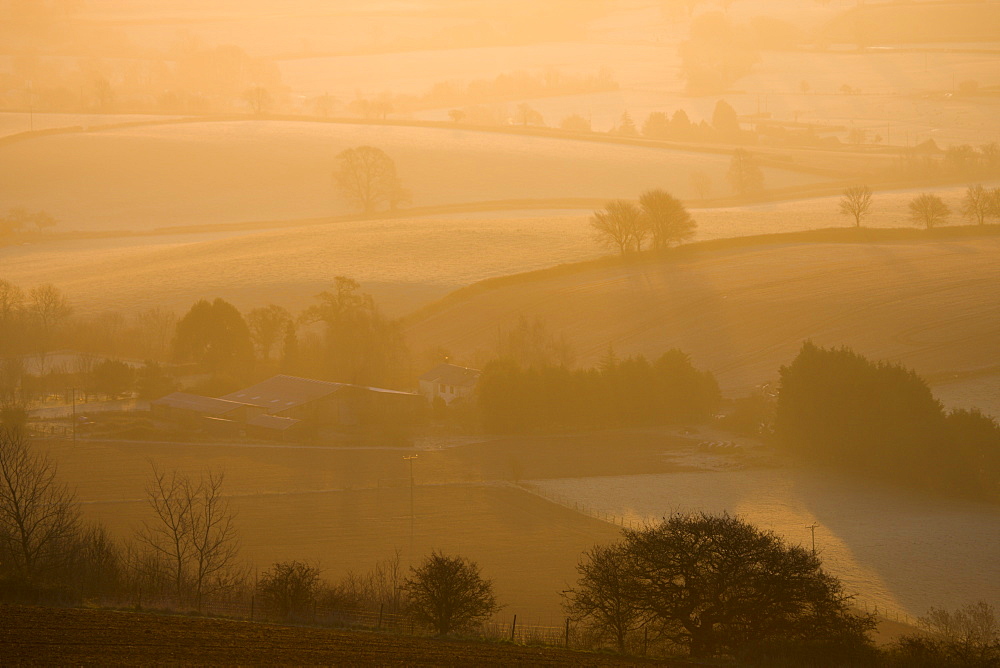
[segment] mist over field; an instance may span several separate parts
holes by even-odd
[[[1000,2],[852,0],[405,0],[361,3],[336,0],[0,0],[0,616],[11,633],[0,639],[0,653],[24,662],[87,663],[132,633],[150,639],[141,653],[105,655],[123,663],[320,663],[451,662],[442,646],[414,636],[459,638],[454,661],[471,664],[707,659],[739,666],[989,666],[1000,660],[1000,10]],[[245,635],[207,616],[377,633],[279,640],[263,630],[228,656],[200,643]],[[130,610],[110,623],[53,615],[43,651],[29,632],[39,617],[24,604]],[[207,625],[170,629],[135,612],[186,612]],[[173,655],[171,632],[194,639]],[[548,649],[481,646],[485,639]]]

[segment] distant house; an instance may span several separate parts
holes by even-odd
[[[456,399],[471,397],[481,375],[481,371],[446,363],[442,363],[420,376],[419,383],[420,393],[430,400],[440,396],[448,405]]]
[[[292,440],[312,437],[338,430],[409,421],[419,410],[420,394],[283,375],[279,375],[219,398],[213,398],[177,392],[150,403],[154,418],[191,428],[199,428],[217,433],[244,433],[252,438],[274,440]]]

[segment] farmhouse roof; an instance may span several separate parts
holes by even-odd
[[[360,386],[285,375],[277,375],[250,387],[235,392],[223,397],[223,399],[245,403],[264,408],[271,413],[282,411],[317,400],[322,399],[346,388],[362,389],[373,392],[387,394],[411,395],[412,393],[373,387]]]
[[[284,431],[293,427],[301,423],[301,420],[296,419],[265,414],[261,414],[251,419],[247,422],[248,426],[269,429],[279,431]]]
[[[471,387],[475,385],[481,375],[481,371],[446,363],[442,363],[419,377],[421,381],[444,384],[463,387]]]
[[[345,384],[285,375],[277,375],[252,386],[224,396],[223,399],[242,402],[265,408],[272,412],[280,411],[324,398],[344,388]]]
[[[181,392],[174,392],[151,402],[151,405],[192,411],[208,415],[223,415],[246,406],[246,403],[224,398],[215,398]]]

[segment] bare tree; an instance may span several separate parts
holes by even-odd
[[[867,216],[871,209],[872,197],[872,190],[867,185],[853,186],[845,190],[839,203],[840,214],[854,216],[856,227],[860,227],[860,223],[863,217]]]
[[[937,195],[926,193],[922,193],[909,203],[909,207],[911,218],[915,224],[924,224],[927,230],[944,223],[950,215],[950,209]]]
[[[263,115],[270,107],[273,101],[269,91],[265,87],[257,85],[247,89],[243,94],[243,98],[252,112],[256,115]]]
[[[366,216],[373,214],[380,204],[385,204],[393,208],[408,199],[408,194],[402,186],[397,174],[395,164],[391,158],[380,149],[369,146],[361,146],[343,151],[337,156],[337,167],[334,172],[334,181],[341,194],[347,201],[360,207]]]
[[[153,463],[151,480],[146,489],[147,501],[154,518],[145,522],[137,533],[137,540],[149,549],[159,563],[178,601],[193,599],[200,612],[205,596],[232,586],[237,578],[234,572],[238,553],[238,542],[233,512],[222,494],[223,475],[210,473],[195,481],[176,471],[164,472]]]
[[[963,200],[962,209],[962,215],[968,219],[976,221],[980,225],[984,224],[987,217],[994,215],[995,201],[995,194],[993,190],[985,188],[980,184],[968,187]]]
[[[266,307],[260,307],[253,309],[247,314],[246,319],[250,329],[251,337],[257,349],[259,359],[266,360],[270,359],[271,351],[283,336],[288,324],[292,323],[292,317],[286,309],[277,305],[271,304]]]
[[[659,249],[666,248],[675,243],[679,243],[692,237],[696,228],[696,223],[680,201],[668,193],[662,190],[650,190],[640,194],[639,203],[645,220],[644,225],[651,233],[653,247]]]
[[[630,574],[630,553],[621,545],[597,546],[584,554],[577,568],[580,577],[576,587],[563,593],[566,600],[564,607],[574,619],[588,624],[600,635],[612,637],[619,652],[625,653],[629,636],[653,618],[639,605],[640,594],[636,589],[636,581]]]
[[[234,522],[235,514],[226,498],[222,494],[224,475],[220,473],[208,473],[198,482],[192,504],[190,543],[192,548],[192,572],[196,605],[200,612],[205,597],[231,588],[240,581],[241,575],[235,567],[239,551],[239,540]]]
[[[617,248],[622,256],[632,250],[641,250],[642,243],[649,231],[645,225],[642,212],[636,204],[623,200],[613,200],[608,202],[603,210],[595,211],[591,218],[590,223],[596,234],[597,240],[608,247]]]
[[[411,569],[412,576],[403,583],[403,589],[407,596],[409,609],[417,621],[427,624],[442,636],[486,620],[500,609],[493,591],[493,582],[482,577],[477,564],[463,557],[451,557],[434,552],[419,566]]]
[[[26,438],[20,430],[0,426],[0,569],[28,583],[40,582],[68,561],[79,532],[79,515],[77,502],[71,490],[57,480],[57,467],[46,455],[32,451]]]
[[[305,618],[306,614],[311,610],[321,588],[320,570],[316,567],[299,561],[276,562],[260,576],[257,586],[264,608],[274,614],[283,621],[294,621]]]

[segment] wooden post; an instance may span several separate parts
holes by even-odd
[[[513,618],[511,629],[510,639],[512,643],[513,642],[515,638],[515,632],[517,619],[517,615],[515,614]]]
[[[254,621],[255,611],[255,596],[253,593],[251,596],[250,617],[250,621]]]
[[[379,612],[377,629],[381,630],[382,626],[384,603],[380,603],[380,607]]]
[[[568,650],[569,644],[570,622],[570,618],[566,618],[565,623],[565,640],[564,645]]]

